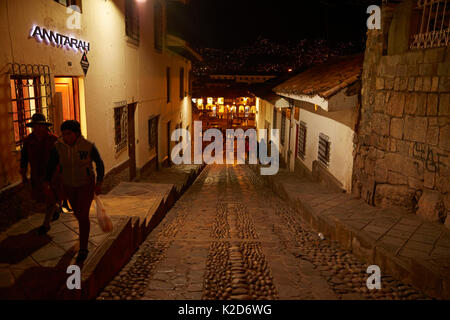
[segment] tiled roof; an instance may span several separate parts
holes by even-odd
[[[322,64],[314,66],[307,70],[295,76],[283,83],[273,89],[276,93],[283,94],[304,95],[313,96],[318,95],[323,98],[327,99],[339,92],[342,89],[349,86],[357,81],[361,76],[363,64],[363,54],[356,55],[330,60]]]

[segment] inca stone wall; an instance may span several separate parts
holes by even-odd
[[[362,79],[362,104],[359,127],[355,139],[355,157],[353,179],[353,192],[375,206],[386,207],[399,206],[417,214],[428,220],[443,223],[450,228],[450,135],[449,116],[450,94],[450,48],[443,48],[409,51],[399,55],[383,55],[386,33],[380,30],[369,30]]]

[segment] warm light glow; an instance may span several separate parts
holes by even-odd
[[[292,72],[294,70],[290,68],[289,67],[288,72]]]
[[[318,106],[319,105],[315,104],[315,111],[318,111]]]
[[[224,98],[218,98],[218,103],[219,105],[223,105],[224,103]]]
[[[196,98],[192,98],[192,101],[195,105],[197,103],[197,99]]]
[[[198,105],[203,105],[203,99],[198,99],[197,102]]]
[[[214,104],[213,103],[213,98],[209,97],[211,98],[207,98],[207,103],[210,105]]]

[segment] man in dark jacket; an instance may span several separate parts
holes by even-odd
[[[90,230],[89,210],[94,197],[94,193],[101,194],[101,187],[104,176],[104,164],[97,149],[93,143],[85,139],[81,134],[80,124],[74,120],[67,120],[61,126],[62,138],[58,139],[51,153],[46,172],[46,181],[45,188],[46,192],[50,192],[50,180],[59,163],[62,176],[64,193],[66,194],[79,224],[80,244],[80,249],[77,258],[77,262],[82,262],[87,258],[88,252],[88,242]],[[92,162],[96,163],[97,182],[95,182],[95,177]]]
[[[24,139],[21,153],[20,170],[23,183],[28,183],[27,175],[28,167],[30,163],[30,171],[32,196],[35,201],[46,204],[46,214],[43,225],[39,230],[41,234],[50,228],[50,220],[59,218],[59,212],[55,204],[60,201],[62,196],[58,179],[58,175],[51,176],[51,193],[44,193],[43,184],[45,179],[46,167],[50,157],[50,153],[54,145],[57,140],[57,136],[51,133],[49,129],[51,123],[47,122],[45,116],[40,113],[35,113],[32,117],[30,122],[25,125],[32,128],[32,132]]]

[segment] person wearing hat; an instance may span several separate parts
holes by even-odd
[[[62,176],[64,193],[66,194],[79,224],[80,248],[76,261],[79,263],[83,262],[88,256],[88,242],[90,230],[89,210],[94,197],[94,193],[100,194],[102,183],[104,176],[104,164],[97,149],[93,143],[87,140],[82,136],[79,122],[72,120],[67,120],[61,126],[62,137],[58,139],[51,153],[46,172],[45,184],[44,188],[46,192],[50,192],[50,179],[59,164]],[[96,182],[93,166],[94,161],[96,165]]]
[[[30,122],[25,125],[32,128],[32,133],[25,137],[21,151],[20,170],[23,183],[28,183],[27,173],[28,171],[28,163],[30,166],[30,172],[32,196],[35,201],[46,204],[46,213],[43,225],[39,229],[39,233],[43,233],[50,228],[50,219],[55,220],[59,218],[59,212],[55,204],[62,198],[57,175],[52,176],[51,185],[51,193],[44,193],[43,183],[45,179],[46,167],[50,157],[50,153],[54,145],[57,140],[57,136],[51,133],[49,128],[52,124],[48,122],[43,114],[39,113],[34,113]]]

